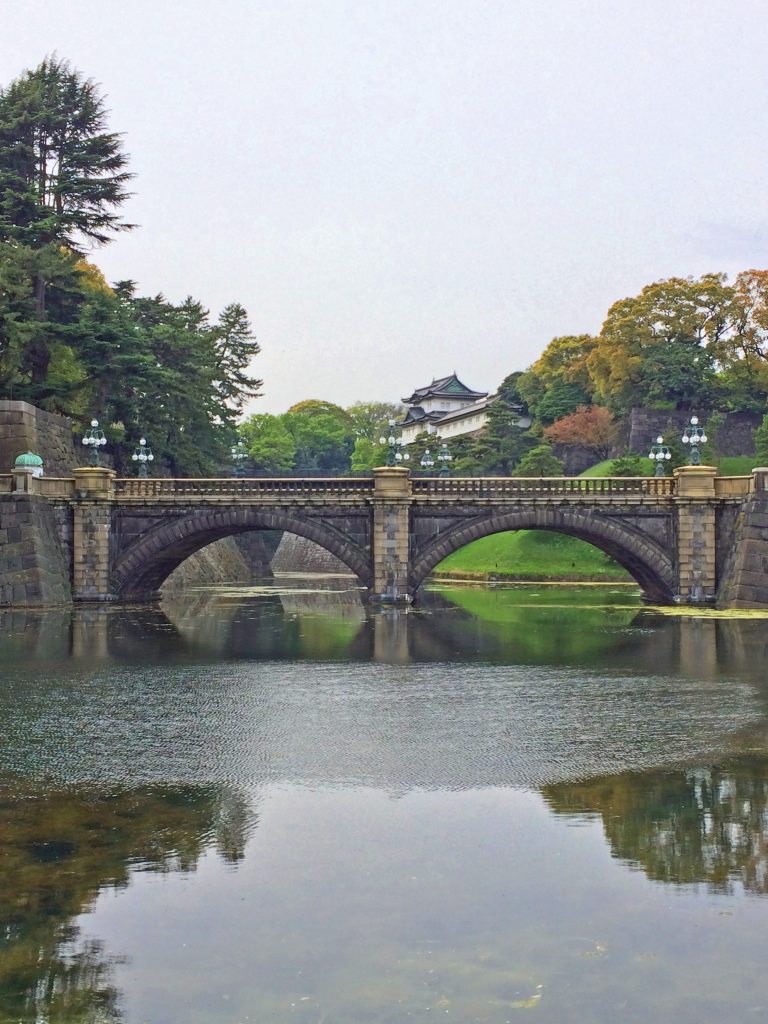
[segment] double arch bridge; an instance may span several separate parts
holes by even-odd
[[[505,530],[536,529],[561,532],[585,540],[613,557],[636,579],[648,600],[658,603],[715,601],[722,580],[739,510],[755,490],[755,476],[720,478],[711,467],[684,467],[672,478],[553,478],[545,479],[412,477],[406,469],[383,467],[365,478],[247,479],[119,479],[108,469],[93,467],[75,470],[72,479],[14,477],[13,490],[37,493],[56,507],[56,520],[69,558],[73,599],[84,601],[145,601],[155,599],[165,578],[192,553],[217,539],[251,530],[282,530],[310,539],[339,557],[376,599],[409,602],[435,566],[450,553],[480,537]]]

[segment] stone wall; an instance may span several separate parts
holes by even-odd
[[[269,578],[272,574],[270,562],[279,544],[282,534],[278,531],[261,530],[248,532],[219,540],[197,551],[182,563],[167,579],[162,588],[164,594],[177,594],[190,588],[223,584],[238,584],[247,585],[258,579]]]
[[[219,584],[240,584],[247,585],[251,582],[252,574],[250,565],[233,538],[229,537],[210,544],[196,552],[179,565],[168,577],[162,587],[163,594],[177,594],[191,588],[202,586],[213,586]]]
[[[626,426],[626,442],[629,449],[645,456],[658,435],[668,435],[671,431],[678,437],[682,437],[683,429],[690,423],[691,411],[663,410],[635,408],[630,411]],[[723,423],[715,437],[710,437],[709,442],[718,456],[753,455],[755,451],[753,432],[760,424],[762,417],[759,413],[738,412],[725,414]],[[707,415],[701,415],[702,425],[707,427]]]
[[[271,563],[272,572],[285,573],[310,573],[351,575],[351,571],[344,563],[330,552],[312,541],[289,533],[284,533]]]
[[[756,489],[742,507],[737,517],[729,555],[726,559],[717,600],[719,607],[765,609],[768,605],[768,471],[756,474]]]
[[[19,454],[30,450],[43,458],[45,476],[69,476],[78,463],[72,429],[72,421],[66,417],[46,412],[25,402],[5,400],[0,400],[0,473],[9,472]]]
[[[64,604],[71,601],[71,591],[65,549],[61,542],[56,510],[47,500],[35,495],[0,495],[0,606],[26,606]]]

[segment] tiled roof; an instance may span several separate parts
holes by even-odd
[[[402,400],[407,404],[413,404],[430,397],[443,397],[462,398],[474,401],[487,397],[487,393],[475,392],[465,386],[455,374],[435,380],[428,386],[416,389],[410,397]]]

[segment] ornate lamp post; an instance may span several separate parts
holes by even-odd
[[[249,457],[244,442],[238,441],[230,450],[234,469],[233,470],[235,476],[240,477],[244,477],[245,473],[244,461]]]
[[[438,475],[445,477],[449,475],[450,471],[450,463],[453,458],[448,449],[447,444],[443,442],[438,452],[437,457],[439,465]]]
[[[660,434],[656,439],[656,441],[652,446],[648,456],[651,460],[655,460],[655,477],[661,477],[665,476],[665,471],[664,460],[671,460],[671,453],[668,447],[663,444],[663,438]]]
[[[91,465],[96,466],[100,466],[99,452],[99,448],[107,444],[107,440],[103,431],[99,429],[99,421],[95,418],[91,420],[90,428],[87,430],[82,438],[82,444],[91,448],[91,455],[90,457]]]
[[[393,432],[395,425],[395,420],[389,420],[390,435],[386,437],[383,436],[378,439],[382,445],[387,445],[387,453],[386,466],[394,466],[409,461],[410,457],[408,453],[403,453],[401,450],[404,443],[402,437],[403,436],[395,437]]]
[[[690,420],[690,430],[686,427],[682,436],[682,440],[683,444],[690,444],[690,453],[689,464],[695,466],[701,465],[701,459],[700,446],[707,442],[707,436],[703,427],[700,427],[698,417],[692,416]]]
[[[133,462],[138,463],[138,476],[145,479],[148,476],[147,463],[154,460],[154,455],[145,438],[141,437],[137,445],[131,458]]]
[[[429,449],[426,448],[420,460],[420,467],[426,472],[430,472],[434,467],[435,463],[432,457]]]

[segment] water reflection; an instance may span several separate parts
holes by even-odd
[[[768,893],[768,757],[760,754],[728,765],[677,771],[629,773],[543,787],[542,794],[555,813],[579,819],[599,815],[614,857],[642,868],[651,880],[680,884],[705,882],[712,892],[731,893],[737,884],[750,893]]]
[[[101,891],[126,889],[133,871],[192,873],[204,850],[212,849],[230,866],[241,862],[247,840],[258,821],[252,808],[240,793],[220,787],[182,787],[73,791],[65,789],[45,789],[6,779],[0,786],[0,1020],[34,1022],[94,1022],[120,1019],[119,995],[111,977],[120,957],[110,954],[100,942],[82,933],[75,920],[92,906]]]
[[[375,661],[389,664],[483,662],[492,664],[596,666],[652,673],[658,668],[694,679],[715,680],[733,672],[762,682],[762,667],[768,658],[768,632],[764,620],[670,617],[642,607],[636,594],[626,590],[551,588],[547,591],[507,588],[442,588],[425,593],[417,609],[367,608],[357,589],[323,589],[319,581],[286,583],[277,587],[199,591],[185,598],[170,598],[160,607],[79,606],[74,609],[0,611],[0,654],[9,665],[60,666],[65,661],[135,664],[216,661],[223,659],[346,661]]]
[[[0,613],[0,1023],[164,1022],[222,1024],[241,1019],[359,1024],[433,1019],[435,1013],[495,1024],[533,1006],[550,1021],[626,1019],[626,990],[632,987],[640,1019],[705,1020],[700,1001],[713,996],[717,972],[698,963],[701,922],[688,902],[666,947],[625,946],[634,927],[657,940],[670,886],[704,887],[729,909],[737,896],[768,893],[768,686],[764,674],[768,638],[764,621],[664,617],[642,608],[626,590],[434,590],[416,610],[366,609],[354,588],[328,593],[316,584],[199,593],[152,608]],[[169,890],[186,876],[199,884],[170,903],[196,934],[196,952],[178,950],[178,920],[155,906],[159,875]],[[731,952],[722,971],[757,977],[750,957],[765,922],[739,919],[740,953]],[[665,960],[659,990],[684,993],[688,1009],[652,1003],[645,954]],[[729,997],[740,1013],[760,1000],[736,985]],[[99,894],[120,892],[119,908],[101,917]],[[618,877],[604,880],[608,848]]]

